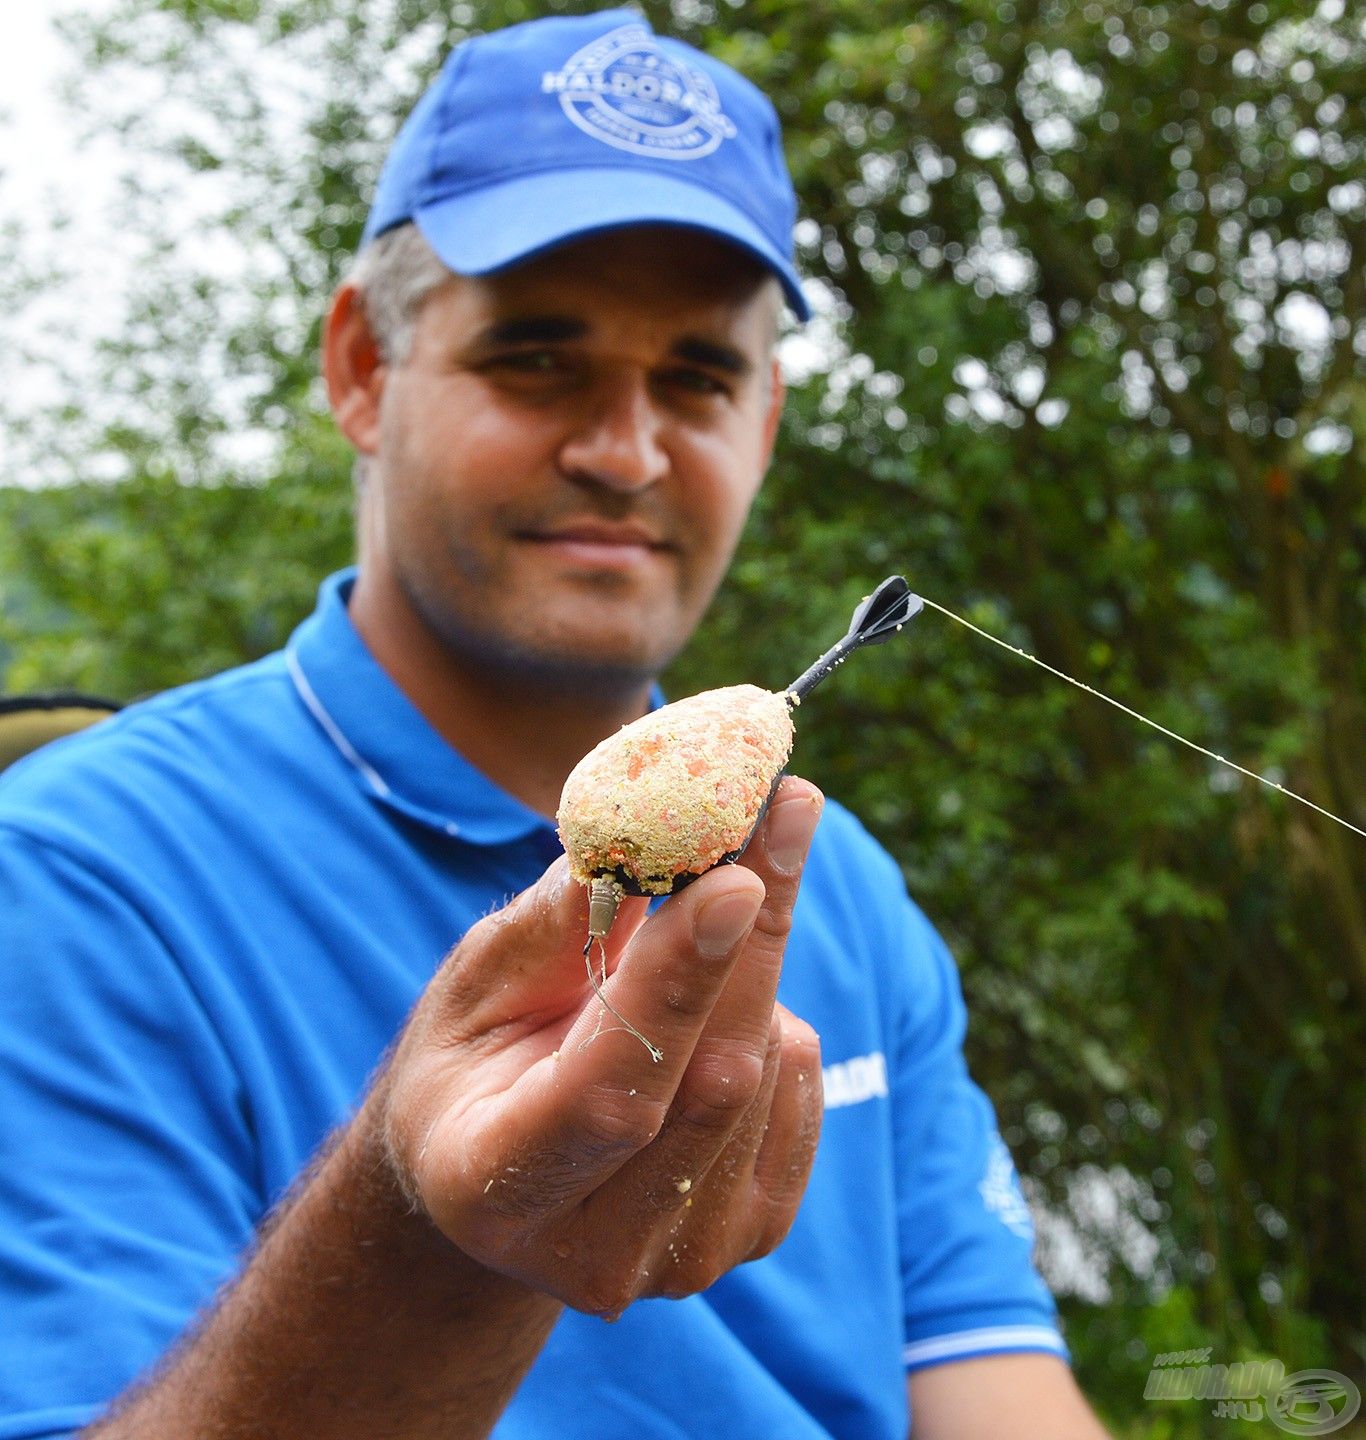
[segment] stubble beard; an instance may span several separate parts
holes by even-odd
[[[662,653],[636,659],[594,655],[575,648],[567,638],[557,642],[552,634],[538,640],[533,634],[479,624],[476,604],[457,605],[448,597],[438,598],[409,576],[399,576],[408,601],[449,656],[456,672],[477,675],[481,681],[547,700],[557,698],[600,704],[630,702],[650,688],[682,649],[687,640]],[[525,622],[528,628],[534,623],[536,600],[527,600]]]

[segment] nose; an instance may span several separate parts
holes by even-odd
[[[559,454],[563,472],[581,482],[625,493],[646,489],[667,474],[669,459],[663,444],[662,420],[643,375],[621,374],[604,378],[585,399],[584,409]]]

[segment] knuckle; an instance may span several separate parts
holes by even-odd
[[[565,1287],[560,1297],[571,1309],[597,1317],[611,1318],[620,1314],[640,1295],[640,1274],[634,1269],[618,1268],[607,1274],[595,1274],[583,1277]]]
[[[462,963],[477,955],[488,957],[506,954],[509,960],[515,952],[519,935],[519,906],[514,901],[502,908],[486,914],[470,927],[448,954],[445,964],[459,971]]]
[[[651,1097],[623,1095],[620,1091],[605,1092],[601,1090],[584,1094],[582,1113],[578,1121],[576,1138],[588,1163],[610,1163],[633,1155],[653,1141],[664,1124],[666,1104]]]
[[[474,951],[498,944],[513,925],[513,907],[509,905],[485,914],[471,925],[449,951],[444,963],[449,964]]]
[[[715,1003],[715,987],[698,983],[700,978],[695,967],[686,977],[672,978],[666,981],[662,987],[660,997],[663,1006],[671,1018],[688,1021],[696,1021],[709,1015]],[[707,957],[703,957],[704,963],[708,963]]]
[[[542,880],[518,893],[496,908],[489,910],[469,928],[453,948],[450,958],[462,952],[491,950],[495,953],[506,952],[509,959],[515,959],[529,940],[553,921],[556,890]]]
[[[660,1293],[664,1298],[681,1299],[705,1291],[717,1282],[726,1272],[727,1267],[711,1256],[700,1256],[676,1251],[670,1256],[661,1279]]]
[[[751,1052],[742,1055],[716,1056],[695,1059],[681,1084],[675,1104],[677,1113],[682,1121],[696,1129],[708,1131],[727,1131],[733,1128],[752,1106],[762,1087],[765,1071],[765,1058]]]
[[[760,908],[751,933],[751,942],[757,939],[770,951],[780,951],[784,948],[790,932],[792,917],[792,903],[795,899],[795,886],[790,894],[779,886],[771,886],[768,898]]]
[[[800,1182],[783,1186],[779,1195],[756,1181],[753,1198],[756,1221],[753,1243],[745,1258],[752,1260],[768,1255],[780,1245],[789,1232],[794,1221],[802,1188]]]
[[[760,1226],[754,1242],[746,1257],[747,1260],[759,1259],[772,1253],[786,1236],[792,1224],[793,1214],[787,1213],[779,1219],[770,1218]]]
[[[478,1011],[488,987],[480,972],[506,945],[502,938],[507,922],[504,912],[500,911],[476,921],[445,955],[429,988],[419,1003],[413,1019],[423,1021],[425,1036],[430,1043],[448,1045],[465,1037],[469,1030],[468,1021]]]

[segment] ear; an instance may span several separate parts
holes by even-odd
[[[360,454],[373,455],[378,448],[380,403],[388,370],[367,320],[363,293],[354,283],[346,282],[336,291],[323,327],[322,367],[331,409],[340,430]]]
[[[771,460],[777,432],[785,401],[785,385],[782,378],[781,367],[776,355],[771,358],[771,373],[768,409],[765,416],[763,472],[766,472]]]

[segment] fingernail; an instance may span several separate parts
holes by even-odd
[[[798,869],[806,855],[823,807],[823,796],[809,792],[781,802],[770,812],[764,832],[764,845],[770,863],[782,873],[790,874]]]
[[[725,894],[704,902],[697,912],[694,922],[694,937],[699,951],[704,954],[714,956],[726,953],[738,943],[754,922],[764,896],[747,890]]]

